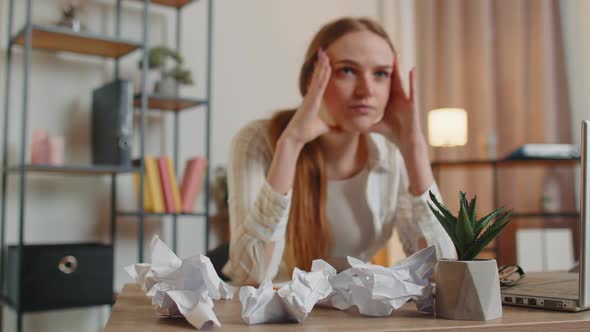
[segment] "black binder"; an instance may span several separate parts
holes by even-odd
[[[92,143],[92,158],[93,164],[102,165],[131,166],[131,153],[133,129],[133,86],[131,81],[127,80],[116,80],[101,87],[93,91],[92,114],[92,135],[91,139]]]

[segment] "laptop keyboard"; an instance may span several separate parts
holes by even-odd
[[[543,296],[553,297],[570,296],[578,296],[578,285],[577,280],[568,281],[556,283],[557,282],[549,282],[545,284],[537,284],[526,287],[520,287],[519,290],[521,292],[535,292],[542,293]]]

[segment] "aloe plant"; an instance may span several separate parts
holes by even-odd
[[[460,207],[458,215],[455,217],[448,208],[439,202],[434,194],[430,190],[429,195],[436,208],[428,202],[428,206],[450,237],[456,249],[459,260],[467,261],[474,260],[479,254],[493,239],[497,237],[508,224],[510,222],[511,210],[505,212],[503,207],[495,210],[484,217],[478,220],[476,213],[476,196],[468,203],[465,193],[460,192]]]

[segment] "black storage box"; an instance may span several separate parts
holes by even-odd
[[[9,300],[22,311],[34,311],[109,304],[113,304],[113,249],[112,245],[94,244],[62,244],[58,245],[23,245],[23,267],[22,274],[19,279],[18,262],[18,246],[9,246],[7,260],[7,295]]]

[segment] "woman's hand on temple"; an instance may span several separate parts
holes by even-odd
[[[323,134],[330,131],[330,126],[320,116],[320,110],[325,90],[330,78],[331,72],[331,68],[328,56],[320,49],[318,52],[318,59],[316,62],[312,78],[305,96],[302,103],[295,113],[282,135],[282,137],[293,141],[302,146]]]
[[[400,73],[399,58],[394,59],[394,67],[392,75],[389,99],[382,120],[373,126],[372,130],[383,135],[398,146],[405,162],[410,185],[409,190],[413,195],[419,195],[423,193],[431,186],[434,180],[428,154],[428,146],[421,130],[419,114],[417,109],[414,103],[415,99],[414,88],[414,68],[410,71],[409,76],[410,90],[408,96],[404,91],[401,80]]]
[[[409,80],[410,90],[408,95],[404,90],[401,79],[401,72],[398,56],[394,60],[390,89],[389,99],[385,109],[383,118],[372,127],[372,131],[382,134],[395,144],[402,150],[411,149],[417,143],[422,143],[424,140],[420,125],[420,120],[418,111],[415,106],[414,83],[414,68],[409,73]]]

